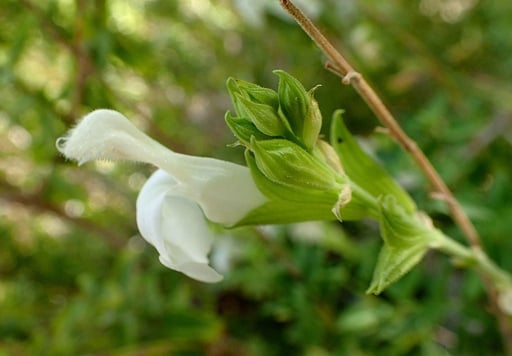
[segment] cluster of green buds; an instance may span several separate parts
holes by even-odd
[[[273,72],[279,76],[279,85],[278,92],[268,88],[261,87],[255,84],[232,78],[228,78],[227,85],[238,117],[232,117],[228,111],[226,121],[242,144],[249,147],[251,136],[263,140],[275,138],[284,138],[293,142],[310,152],[314,150],[322,124],[322,117],[316,101],[313,95],[316,87],[307,92],[299,81],[287,73],[281,70],[277,70]]]
[[[332,122],[330,144],[320,138],[322,116],[314,96],[317,87],[307,91],[299,81],[282,70],[276,70],[279,82],[277,91],[233,78],[228,79],[227,85],[237,115],[227,112],[225,119],[240,144],[246,148],[245,157],[252,176],[258,188],[269,200],[265,204],[249,213],[238,225],[253,224],[263,221],[281,223],[314,220],[357,220],[367,217],[379,220],[384,244],[378,259],[373,279],[368,292],[377,294],[401,277],[420,261],[439,232],[421,218],[412,199],[368,154],[363,151],[344,125],[341,110],[335,113]]]
[[[352,193],[348,178],[344,172],[337,156],[330,145],[319,139],[322,122],[322,116],[313,94],[316,88],[307,91],[299,81],[284,71],[276,70],[279,80],[278,91],[233,78],[228,79],[227,86],[235,108],[236,116],[227,111],[225,119],[240,144],[246,147],[245,157],[257,186],[269,199],[267,205],[247,216],[244,222],[250,224],[257,220],[267,211],[275,217],[275,223],[281,223],[314,220],[332,220],[343,215],[342,211],[352,198]]]

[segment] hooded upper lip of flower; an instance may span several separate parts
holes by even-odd
[[[150,163],[160,168],[148,180],[142,189],[137,200],[137,223],[142,236],[158,250],[162,264],[201,281],[210,282],[218,281],[223,278],[208,265],[208,256],[214,237],[204,216],[213,222],[226,226],[233,226],[252,210],[266,202],[264,195],[257,189],[248,168],[228,162],[210,158],[189,156],[171,151],[140,131],[125,117],[117,111],[102,109],[87,114],[68,135],[57,140],[57,147],[63,155],[82,164],[91,160],[126,160]]]

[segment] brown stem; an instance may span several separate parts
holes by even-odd
[[[426,156],[417,145],[415,141],[408,137],[396,120],[373,89],[367,82],[346,60],[307,17],[290,0],[280,0],[282,6],[296,21],[328,58],[326,68],[341,76],[344,84],[351,84],[371,109],[383,125],[389,130],[389,134],[398,142],[403,149],[407,151],[431,183],[434,189],[444,200],[448,206],[454,220],[466,237],[473,249],[482,250],[482,245],[478,233],[461,206]],[[507,354],[512,355],[512,330],[507,318],[500,310],[497,303],[496,289],[492,282],[486,276],[482,276],[483,281],[492,306],[493,311],[497,318],[499,323]]]
[[[84,34],[84,19],[86,12],[86,4],[84,0],[76,0],[77,14],[78,14],[75,18],[74,33],[72,47],[74,49],[75,59],[75,81],[74,90],[70,112],[70,116],[76,118],[79,116],[79,109],[82,103],[84,95],[87,77],[92,73],[92,66],[91,61],[84,47],[83,32]]]

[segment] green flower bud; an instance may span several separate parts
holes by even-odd
[[[244,146],[249,146],[251,137],[254,137],[259,140],[263,140],[271,138],[258,131],[258,129],[251,120],[241,117],[235,117],[228,111],[225,116],[226,123],[235,136]]]
[[[414,202],[405,190],[398,185],[394,179],[365,152],[364,152],[345,126],[342,117],[343,110],[337,110],[333,116],[331,131],[331,144],[337,153],[346,173],[353,182],[376,198],[387,195],[391,195],[395,197],[398,204],[402,206],[406,212],[411,213],[417,210]]]
[[[270,180],[276,183],[293,187],[306,189],[329,190],[339,188],[340,184],[337,180],[343,178],[327,165],[293,142],[283,139],[274,139],[263,141],[259,141],[253,138],[250,144],[250,149],[254,154],[257,166],[262,173]]]
[[[434,228],[428,224],[417,214],[408,214],[401,205],[398,204],[394,196],[389,195],[380,199],[380,210],[381,214],[380,219],[381,234],[384,241],[384,244],[380,252],[373,276],[373,279],[367,293],[379,294],[388,286],[398,280],[404,275],[421,260],[429,248],[429,244],[439,232]]]
[[[237,101],[234,96],[238,95],[252,102],[262,104],[269,105],[277,111],[279,105],[278,94],[274,90],[267,88],[262,87],[252,83],[247,82],[242,80],[238,80],[233,78],[228,78],[227,82],[226,84],[237,113],[240,116],[244,116],[243,113],[239,110]]]
[[[283,114],[286,118],[292,130],[296,136],[302,138],[305,117],[306,117],[309,111],[310,101],[310,97],[301,83],[289,74],[281,70],[276,70],[272,72],[279,76],[278,95],[280,108]]]
[[[240,112],[239,115],[247,118],[251,120],[259,131],[266,135],[275,137],[284,135],[287,130],[283,122],[283,120],[278,114],[276,109],[269,105],[265,104],[257,103],[245,98],[240,94],[234,94],[234,100]]]

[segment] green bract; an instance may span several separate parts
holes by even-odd
[[[380,221],[381,235],[384,241],[384,245],[381,250],[378,259],[374,272],[372,282],[366,293],[379,294],[388,286],[399,279],[420,261],[429,248],[430,242],[434,240],[435,235],[441,233],[417,214],[407,214],[402,206],[398,204],[394,196],[387,195],[379,200],[381,216]]]

